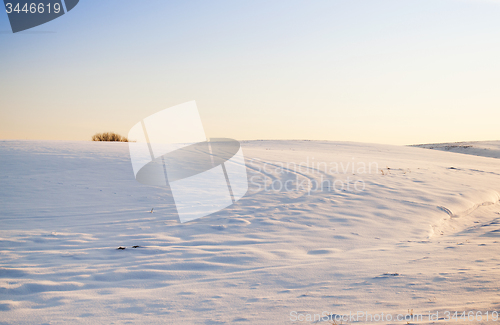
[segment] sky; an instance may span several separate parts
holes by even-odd
[[[423,143],[490,140],[500,140],[500,1],[458,0],[306,0],[178,1],[150,0],[141,2],[117,0],[95,1],[82,0],[74,9],[57,19],[26,31],[12,34],[6,12],[0,13],[0,139],[89,140],[94,133],[112,131],[126,135],[132,126],[144,118],[163,109],[192,100],[196,101],[207,137],[225,137],[240,140],[269,139],[301,139],[381,143],[401,145]]]

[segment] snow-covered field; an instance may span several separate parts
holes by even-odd
[[[411,324],[464,324],[463,319],[445,321],[447,311],[482,311],[483,319],[472,324],[500,323],[486,320],[486,312],[500,311],[500,159],[500,142],[477,145],[476,156],[411,147],[352,143],[305,141],[251,141],[242,143],[248,169],[249,189],[247,195],[231,207],[209,216],[183,224],[179,223],[174,205],[167,189],[142,185],[134,179],[126,143],[107,143],[43,141],[0,141],[0,324],[288,324],[329,315],[321,324],[331,324],[333,316],[359,312],[370,314],[382,324],[406,324],[407,320],[395,320],[398,314],[423,314],[423,320],[410,320]],[[342,323],[370,324],[363,315],[356,323],[352,318]],[[438,315],[439,321],[429,320],[429,313]],[[386,321],[389,313],[394,321]]]
[[[478,142],[464,142],[446,143],[428,144],[414,145],[414,147],[446,151],[465,154],[488,157],[496,158],[500,158],[500,141],[482,141]]]

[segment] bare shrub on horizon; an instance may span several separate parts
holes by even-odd
[[[106,132],[104,133],[97,133],[92,136],[92,141],[108,141],[125,142],[129,142],[127,138],[113,132]]]

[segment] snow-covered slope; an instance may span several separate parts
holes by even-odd
[[[455,311],[499,311],[500,221],[500,165],[496,159],[409,147],[352,143],[304,141],[251,141],[242,143],[247,163],[250,188],[246,196],[231,207],[206,217],[183,224],[178,221],[172,199],[165,188],[143,186],[134,180],[126,143],[110,143],[30,141],[0,141],[0,322],[11,324],[79,324],[141,323],[182,324],[287,324],[316,315],[357,313],[404,315],[410,310],[425,317],[418,324],[430,324],[428,313]],[[407,323],[399,321],[382,321],[386,324]],[[359,323],[369,323],[361,316]]]
[[[439,150],[452,152],[473,155],[479,156],[496,158],[500,158],[500,141],[477,141],[475,142],[463,142],[447,143],[427,144],[413,145],[413,147],[418,147],[422,148]]]

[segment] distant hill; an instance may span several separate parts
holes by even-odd
[[[411,147],[417,147],[451,152],[485,157],[500,158],[500,139],[495,141],[487,141],[465,142],[446,143],[426,144],[411,145]]]

